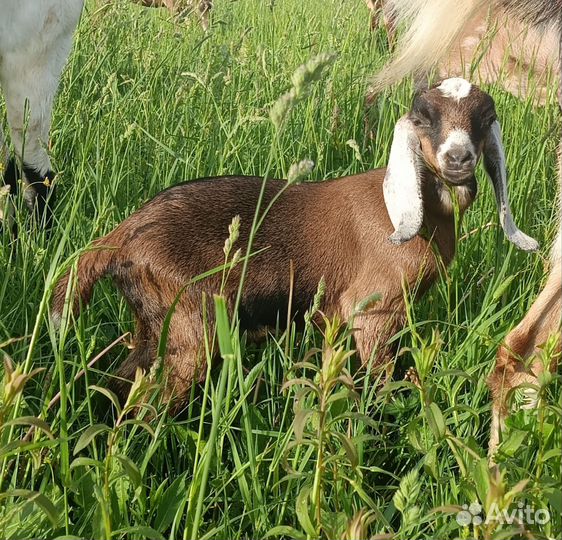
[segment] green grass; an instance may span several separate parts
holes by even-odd
[[[551,512],[548,524],[527,526],[538,537],[562,537],[560,478],[560,387],[557,377],[543,383],[540,409],[515,414],[498,460],[501,476],[488,469],[485,459],[490,415],[486,383],[499,343],[530,306],[543,280],[543,267],[555,230],[555,150],[561,123],[553,95],[549,107],[537,109],[491,87],[503,128],[510,174],[510,198],[517,223],[543,245],[540,255],[520,253],[508,244],[498,226],[492,191],[481,173],[479,197],[463,221],[464,238],[448,274],[412,310],[410,323],[399,338],[401,346],[412,349],[397,358],[400,373],[414,364],[422,381],[417,386],[397,376],[385,389],[360,373],[355,380],[364,390],[356,395],[351,387],[346,358],[353,345],[345,328],[332,321],[323,336],[308,326],[304,334],[278,331],[259,349],[238,334],[235,320],[219,308],[218,335],[223,362],[201,388],[196,388],[183,416],[171,419],[161,405],[136,409],[143,392],[152,395],[150,383],[143,378],[123,411],[104,390],[113,370],[128,353],[121,335],[133,329],[131,313],[110,282],[99,283],[90,306],[75,323],[56,331],[48,320],[48,303],[54,280],[90,241],[111,229],[161,189],[187,179],[220,174],[287,175],[291,164],[308,157],[317,164],[311,177],[320,180],[385,165],[394,123],[409,106],[412,88],[407,83],[382,97],[374,106],[374,138],[365,136],[364,95],[368,78],[388,57],[383,33],[370,34],[366,7],[357,0],[216,0],[212,29],[207,36],[195,22],[172,23],[163,11],[144,10],[121,1],[97,13],[90,3],[82,20],[54,113],[51,156],[59,177],[58,223],[49,239],[41,231],[25,232],[26,212],[20,213],[22,235],[13,250],[5,233],[0,248],[0,349],[26,372],[39,368],[22,391],[5,380],[0,414],[0,538],[261,538],[267,535],[285,537],[366,538],[376,534],[393,534],[399,539],[517,538],[512,525],[458,527],[455,506],[498,503],[501,509],[517,510],[520,503]],[[324,50],[338,53],[336,62],[293,111],[280,134],[272,126],[268,110],[291,85],[291,74],[301,64]],[[73,381],[78,372],[116,340],[85,376]],[[36,434],[24,439],[29,427],[13,421],[37,423]],[[60,400],[49,410],[46,405],[60,391]],[[360,154],[347,142],[356,141]]]

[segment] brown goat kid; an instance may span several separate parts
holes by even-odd
[[[382,300],[354,318],[354,335],[359,356],[365,365],[373,354],[375,366],[386,360],[388,339],[402,327],[404,319],[403,282],[419,296],[438,278],[441,264],[450,264],[455,252],[455,226],[451,192],[456,196],[462,214],[473,201],[477,190],[474,170],[481,154],[495,189],[502,224],[509,239],[524,250],[536,249],[537,243],[515,227],[509,210],[501,136],[492,98],[463,79],[449,79],[415,97],[412,110],[399,120],[395,129],[388,168],[324,182],[288,186],[283,180],[267,181],[264,206],[281,192],[255,237],[254,251],[265,249],[251,259],[239,310],[240,327],[250,335],[287,318],[291,273],[294,266],[292,316],[299,319],[309,307],[322,277],[327,285],[322,311],[349,320],[359,302],[377,292]],[[111,276],[132,308],[138,322],[133,350],[118,372],[122,380],[132,380],[137,366],[148,370],[153,362],[166,313],[182,289],[192,278],[224,263],[223,244],[233,216],[240,215],[239,248],[246,249],[251,225],[263,180],[257,177],[228,177],[194,180],[163,191],[106,236],[93,243],[96,248],[79,257],[75,309],[89,301],[94,283],[103,276]],[[219,291],[222,275],[215,274],[184,289],[171,319],[165,360],[166,392],[180,406],[191,384],[205,377],[202,299]],[[69,279],[68,273],[56,286],[52,308],[55,319],[62,316]],[[224,293],[232,309],[237,294],[240,265],[234,267]]]

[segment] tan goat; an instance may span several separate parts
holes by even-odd
[[[456,76],[468,78],[480,84],[489,84],[496,83],[512,94],[523,99],[532,96],[535,104],[544,105],[548,97],[548,92],[558,77],[558,70],[560,38],[556,20],[549,21],[539,27],[531,26],[516,18],[510,16],[510,12],[501,6],[487,5],[474,12],[468,20],[464,22],[462,30],[453,41],[449,50],[439,61],[437,68],[439,78]],[[393,44],[396,39],[396,14],[392,14],[393,0],[365,0],[371,12],[371,26],[375,29],[381,15],[390,40]]]

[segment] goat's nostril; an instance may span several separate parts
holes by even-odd
[[[445,157],[448,165],[455,166],[465,165],[472,161],[472,153],[468,150],[464,148],[456,148],[450,150],[446,152]]]

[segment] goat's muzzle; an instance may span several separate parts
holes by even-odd
[[[473,177],[478,160],[478,156],[470,149],[459,145],[451,146],[448,151],[444,152],[440,160],[441,174],[445,181],[452,185],[459,186],[470,182]]]

